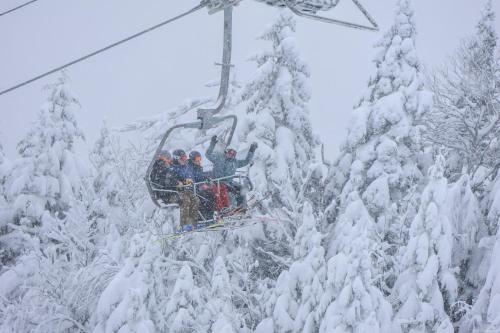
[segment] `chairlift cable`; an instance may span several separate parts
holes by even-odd
[[[37,0],[32,0],[18,6],[0,13],[0,17],[11,13],[16,11],[20,9],[33,3],[39,1]]]
[[[57,72],[95,56],[143,35],[153,31],[168,24],[192,13],[206,6],[207,2],[203,0],[199,5],[179,15],[169,19],[121,40],[86,55],[63,65],[25,81],[5,90],[0,91],[0,96],[17,89],[50,75]]]

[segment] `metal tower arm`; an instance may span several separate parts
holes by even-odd
[[[229,84],[231,61],[232,37],[232,13],[233,7],[229,6],[224,8],[224,22],[223,45],[223,54],[221,66],[221,79],[218,98],[215,104],[211,108],[203,109],[199,109],[197,117],[201,122],[201,129],[210,128],[216,119],[212,119],[214,115],[220,112],[223,108],[227,99]]]
[[[326,17],[304,12],[296,8],[292,0],[283,0],[286,6],[296,15],[310,19],[316,20],[327,23],[340,25],[343,26],[363,30],[378,31],[379,29],[378,25],[374,19],[370,15],[364,7],[360,4],[358,0],[352,0],[354,3],[367,19],[370,22],[371,26],[368,26],[349,22],[331,18]]]

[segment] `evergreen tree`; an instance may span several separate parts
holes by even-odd
[[[490,267],[483,287],[476,302],[471,310],[467,319],[462,324],[460,332],[470,332],[474,333],[485,332],[498,332],[500,329],[500,266],[497,259],[500,255],[500,233],[498,233],[496,237],[496,241],[492,250]]]
[[[416,31],[411,0],[399,0],[397,6],[395,22],[377,45],[379,52],[375,59],[376,72],[369,82],[368,88],[355,110],[348,132],[347,139],[341,149],[340,157],[331,168],[326,191],[327,200],[330,204],[326,211],[331,223],[338,213],[342,212],[347,203],[347,198],[354,190],[359,193],[371,217],[375,220],[378,232],[386,243],[388,254],[384,280],[391,286],[395,273],[394,254],[398,247],[406,240],[407,226],[415,214],[418,195],[418,187],[421,182],[423,165],[419,162],[424,153],[420,137],[422,129],[418,122],[421,116],[430,110],[432,99],[430,93],[425,89],[422,71],[415,47]]]
[[[311,204],[306,202],[303,209],[302,218],[302,223],[296,233],[294,244],[293,263],[288,270],[281,273],[272,296],[268,301],[267,310],[269,317],[263,320],[256,329],[257,332],[317,332],[319,328],[315,311],[324,292],[324,285],[326,277],[326,271],[325,252],[321,244],[323,236],[317,231],[316,222]]]
[[[500,218],[500,172],[492,186],[489,194],[486,199],[487,213],[487,222],[490,235],[494,235],[498,233]]]
[[[45,242],[50,238],[49,234],[66,215],[76,197],[81,196],[82,180],[88,173],[85,163],[74,153],[74,145],[85,138],[78,126],[73,111],[78,102],[67,86],[65,77],[61,77],[55,84],[48,87],[49,91],[48,98],[31,129],[18,145],[19,159],[14,162],[11,175],[5,185],[6,197],[8,202],[12,209],[11,225],[16,227],[7,227],[11,238],[10,246],[13,253],[19,254],[33,248],[39,248],[39,241]]]
[[[243,320],[235,310],[232,300],[232,287],[229,275],[223,259],[220,256],[215,259],[212,276],[211,287],[211,293],[207,304],[207,308],[211,314],[211,323],[210,328],[212,332],[236,333],[241,331],[244,326]]]
[[[95,193],[103,200],[101,200],[107,207],[103,207],[104,212],[109,207],[117,207],[119,204],[119,194],[121,186],[121,183],[119,175],[117,171],[118,165],[118,160],[117,156],[119,153],[118,141],[116,137],[111,134],[107,126],[106,122],[104,122],[101,131],[100,136],[95,143],[93,151],[91,152],[90,159],[97,173],[94,178],[93,186]]]
[[[147,246],[148,239],[142,234],[136,234],[128,241],[128,256],[123,264],[122,268],[107,281],[97,281],[107,283],[101,291],[97,304],[93,305],[95,309],[92,324],[94,333],[107,332],[156,332],[156,326],[151,317],[154,313],[151,309],[151,303],[156,302],[155,284],[160,288],[166,287],[157,281],[151,281],[151,275],[161,273],[156,270],[154,262],[159,255],[158,249],[154,250]],[[155,310],[160,313],[164,311],[164,308],[160,308]],[[166,304],[156,304],[160,307],[164,307]],[[158,326],[165,320],[158,320]]]
[[[4,153],[2,144],[0,142],[0,189],[1,193],[0,200],[5,200],[5,196],[4,189],[5,184],[10,171],[11,166],[11,162],[7,158]]]
[[[451,177],[458,178],[464,171],[468,174],[473,182],[473,187],[475,191],[483,188],[485,181],[492,180],[500,166],[500,93],[498,88],[500,84],[500,62],[498,56],[497,35],[495,31],[495,16],[491,0],[487,0],[481,17],[476,27],[475,35],[463,42],[452,58],[449,66],[440,71],[435,75],[433,88],[435,99],[435,110],[427,116],[427,123],[428,131],[426,136],[429,141],[447,147],[452,154],[448,162]]]
[[[448,217],[452,230],[453,237],[452,266],[459,269],[457,278],[459,283],[458,298],[461,301],[465,301],[470,304],[477,296],[478,291],[484,281],[484,277],[480,276],[477,267],[480,262],[482,249],[478,248],[478,244],[483,237],[487,235],[486,225],[484,223],[484,218],[481,212],[479,203],[472,190],[470,180],[468,175],[463,175],[459,180],[450,186],[447,193],[446,204],[444,208],[444,214]]]
[[[381,240],[377,233],[375,223],[357,192],[353,191],[346,199],[346,208],[338,218],[330,245],[329,251],[333,255],[328,262],[327,281],[325,285],[325,290],[316,313],[320,321],[319,333],[333,332],[389,332],[391,328],[392,309],[390,305],[384,298],[382,293],[376,285],[380,271],[377,257],[380,256],[379,245]]]
[[[258,262],[258,267],[251,268],[256,285],[272,286],[282,271],[288,269],[291,256],[294,236],[300,221],[301,202],[308,197],[301,194],[304,184],[304,180],[314,159],[314,149],[317,145],[317,141],[312,132],[309,116],[308,104],[310,96],[307,80],[310,74],[307,66],[301,58],[297,48],[294,33],[296,28],[293,16],[286,10],[280,12],[276,20],[265,31],[259,39],[271,43],[270,48],[250,58],[257,63],[257,71],[241,91],[241,99],[246,109],[238,130],[238,139],[240,143],[257,142],[259,146],[255,153],[253,164],[248,171],[254,185],[253,193],[257,199],[263,199],[259,208],[262,213],[279,216],[281,222],[277,224],[266,223],[256,227],[259,231],[254,232],[255,237],[251,240],[252,246],[244,250],[250,251],[251,262]],[[269,279],[273,282],[265,283]]]
[[[450,222],[446,216],[447,180],[443,177],[445,162],[443,155],[438,155],[434,166],[429,169],[430,180],[422,195],[422,199],[418,213],[413,222],[410,231],[410,239],[402,260],[402,272],[399,276],[394,288],[394,293],[399,304],[397,313],[395,317],[396,323],[400,325],[403,332],[441,332],[453,333],[454,329],[447,313],[457,294],[457,283],[452,266],[453,232]]]
[[[165,315],[169,324],[170,333],[198,332],[202,326],[207,324],[203,319],[207,319],[202,310],[206,303],[206,297],[203,293],[202,289],[196,286],[194,282],[192,272],[189,266],[185,264],[180,271],[169,301],[165,310]]]
[[[313,150],[317,145],[317,141],[313,134],[307,105],[310,99],[310,93],[307,81],[310,75],[308,67],[300,57],[294,36],[296,24],[292,14],[287,11],[281,11],[275,22],[261,35],[260,39],[272,43],[272,48],[252,57],[258,67],[257,72],[243,89],[242,98],[247,104],[247,117],[240,132],[249,142],[256,141],[259,145],[253,167],[249,170],[256,185],[256,192],[271,195],[270,208],[284,208],[293,213],[298,194],[308,170],[308,165],[314,158]]]
[[[0,274],[0,283],[6,287],[1,291],[3,299],[9,301],[5,309],[2,329],[9,331],[52,331],[58,327],[62,329],[82,328],[80,323],[85,322],[85,312],[68,297],[79,283],[75,278],[80,268],[89,265],[96,252],[96,248],[90,237],[93,231],[87,218],[86,208],[82,203],[85,193],[85,182],[88,171],[86,165],[75,153],[75,145],[84,139],[83,134],[78,127],[73,111],[77,101],[67,86],[65,76],[49,87],[50,93],[48,98],[32,128],[18,146],[20,158],[14,162],[12,172],[6,184],[8,202],[13,211],[8,228],[9,246],[13,256],[10,268]]]
[[[25,137],[18,145],[18,151],[21,158],[15,162],[11,179],[7,184],[7,195],[15,210],[17,224],[29,227],[44,227],[43,218],[44,214],[48,214],[54,218],[64,218],[65,214],[69,208],[73,199],[79,195],[82,179],[88,172],[84,164],[74,151],[76,142],[84,139],[83,133],[78,126],[74,114],[74,107],[79,104],[77,100],[67,87],[66,78],[62,77],[53,85],[49,87],[50,91],[48,99],[38,116],[37,120]]]
[[[11,219],[10,213],[11,211],[10,207],[7,205],[5,189],[7,178],[10,173],[11,165],[10,161],[7,159],[3,151],[3,147],[0,142],[0,273],[3,266],[11,259],[13,255],[10,250],[8,233],[8,226],[7,226]]]

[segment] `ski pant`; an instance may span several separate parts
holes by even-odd
[[[212,190],[214,195],[215,201],[215,208],[217,211],[221,211],[222,209],[230,207],[230,203],[229,200],[227,187],[224,183],[220,183],[220,185],[214,184],[212,186]]]
[[[199,216],[199,220],[208,220],[213,218],[215,207],[215,196],[211,189],[207,184],[207,188],[201,188],[197,191],[197,195],[199,198],[200,203],[199,205],[201,216]]]
[[[185,189],[180,192],[181,205],[180,203],[180,222],[181,226],[190,224],[195,227],[197,226],[198,216],[199,200],[192,191]]]
[[[173,193],[161,193],[157,195],[157,198],[167,205],[169,204],[173,204],[178,202],[178,199],[177,194]]]
[[[246,208],[246,199],[245,190],[244,190],[242,185],[232,182],[228,182],[227,185],[229,192],[235,197],[236,201],[236,206],[244,208]]]

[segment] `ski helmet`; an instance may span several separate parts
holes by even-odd
[[[158,155],[158,159],[163,161],[167,164],[170,165],[172,161],[172,157],[169,151],[167,150],[162,150]]]
[[[172,159],[172,157],[169,151],[167,150],[161,150],[158,156],[161,157],[167,158],[168,159]]]
[[[191,151],[189,155],[189,157],[190,161],[194,162],[197,161],[201,161],[202,157],[200,153],[197,151]]]
[[[173,156],[174,160],[179,160],[183,161],[187,160],[187,156],[184,150],[180,149],[178,149],[173,152]]]
[[[228,158],[235,158],[237,153],[235,149],[229,148],[228,147],[225,151],[225,156]]]

